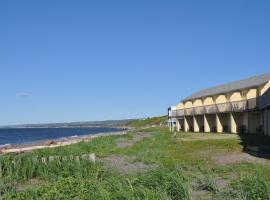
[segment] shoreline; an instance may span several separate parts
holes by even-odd
[[[16,144],[8,146],[3,146],[5,147],[0,148],[0,155],[11,154],[18,154],[26,152],[28,152],[39,149],[52,148],[60,147],[75,144],[82,142],[88,142],[96,138],[100,137],[118,135],[125,135],[131,129],[127,129],[127,130],[118,131],[114,132],[103,132],[95,134],[82,135],[80,136],[63,138],[52,140],[37,141],[29,144]]]

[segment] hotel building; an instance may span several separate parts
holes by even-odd
[[[168,112],[170,129],[179,131],[204,132],[217,132],[240,133],[245,134],[245,133],[270,135],[270,73],[252,77],[242,80],[214,87],[199,91],[184,99],[177,105],[169,108]]]

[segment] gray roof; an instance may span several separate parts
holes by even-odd
[[[192,100],[204,97],[220,94],[226,93],[239,90],[251,88],[260,86],[266,83],[270,80],[270,73],[268,73],[261,75],[252,77],[242,80],[233,82],[226,84],[221,85],[202,90],[199,91],[184,99],[183,101]]]

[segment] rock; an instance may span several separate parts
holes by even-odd
[[[94,164],[96,160],[96,157],[94,153],[92,153],[88,155],[89,162],[90,161],[92,161]]]
[[[48,141],[44,144],[47,145],[53,145],[58,143],[52,140],[49,141]]]

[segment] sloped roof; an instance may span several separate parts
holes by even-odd
[[[238,90],[246,89],[260,86],[266,83],[270,80],[270,73],[266,73],[258,76],[254,76],[246,79],[233,82],[230,83],[217,86],[202,90],[199,91],[184,99],[183,101],[192,100],[204,97],[211,96],[219,94],[226,93]]]

